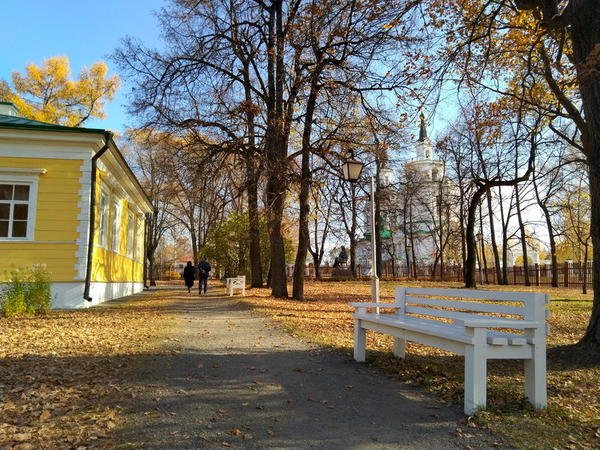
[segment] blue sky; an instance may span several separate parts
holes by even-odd
[[[40,64],[45,58],[58,55],[65,55],[70,58],[72,75],[75,79],[83,66],[88,66],[99,60],[105,60],[110,69],[110,75],[118,72],[108,57],[119,44],[119,40],[127,35],[133,36],[154,47],[159,45],[159,31],[153,13],[165,4],[165,0],[54,0],[0,0],[0,27],[3,39],[2,52],[0,58],[0,79],[9,80],[13,71],[23,71],[28,63]],[[103,120],[91,120],[86,122],[85,127],[112,129],[116,131],[122,131],[130,121],[125,110],[127,86],[122,83],[120,91],[113,101],[106,106],[107,119]]]

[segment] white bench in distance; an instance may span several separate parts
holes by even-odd
[[[239,290],[243,296],[245,293],[246,279],[245,275],[240,276],[227,278],[226,279],[226,287],[228,296],[233,296],[235,290]]]
[[[547,404],[546,357],[546,342],[549,295],[539,293],[509,292],[463,289],[410,288],[396,288],[395,303],[349,303],[355,309],[354,360],[364,363],[366,354],[366,329],[394,336],[394,355],[401,358],[405,356],[406,340],[444,349],[465,357],[464,380],[464,412],[468,415],[486,407],[487,359],[513,359],[524,360],[525,395],[536,408],[545,408]],[[394,309],[394,313],[383,313],[390,310]]]

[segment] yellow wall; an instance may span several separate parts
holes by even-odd
[[[83,160],[72,160],[0,157],[0,167],[46,169],[47,173],[39,175],[34,240],[25,242],[0,242],[0,280],[7,280],[6,272],[17,267],[28,267],[35,263],[45,263],[54,281],[74,281],[76,274],[75,270],[77,246],[75,242],[78,237],[78,220],[79,182]]]
[[[92,281],[101,282],[143,282],[143,268],[140,256],[139,261],[133,259],[134,255],[127,255],[127,239],[129,211],[134,212],[134,221],[139,216],[135,214],[135,208],[122,198],[118,190],[110,189],[106,174],[99,171],[96,189],[96,215],[95,228],[96,232],[93,263],[92,268]],[[98,237],[100,230],[100,202],[103,186],[105,192],[109,192],[109,205],[108,236],[106,248],[98,246]],[[117,252],[112,249],[112,227],[114,210],[112,206],[115,198],[119,199],[121,213],[119,227],[119,247]],[[136,245],[140,245],[139,239],[140,233],[135,232]],[[139,255],[142,250],[138,250]]]
[[[129,281],[142,282],[143,274],[143,268],[141,263],[132,260],[128,257],[124,255],[120,255],[100,247],[95,247],[94,252],[92,275],[92,281],[97,282],[120,282]]]
[[[66,244],[46,243],[42,244],[33,242],[0,242],[0,253],[2,256],[0,260],[0,281],[7,281],[9,277],[9,273],[12,269],[17,268],[25,269],[30,267],[34,264],[45,264],[51,275],[52,281],[73,281],[75,276],[75,256],[77,249],[76,244]]]

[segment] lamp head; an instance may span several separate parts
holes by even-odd
[[[363,169],[364,165],[363,163],[359,161],[354,159],[352,151],[349,159],[346,159],[342,165],[342,175],[344,180],[352,182],[356,182],[359,178]]]

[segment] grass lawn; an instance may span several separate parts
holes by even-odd
[[[534,411],[523,397],[523,364],[518,361],[489,361],[488,366],[488,410],[479,413],[466,424],[489,428],[493,432],[501,435],[518,448],[600,448],[600,348],[592,349],[575,345],[587,326],[592,304],[591,295],[583,295],[572,289],[543,287],[529,288],[508,285],[505,290],[538,290],[551,294],[550,334],[548,338],[548,389],[549,405],[546,411]],[[353,323],[348,302],[370,300],[370,286],[368,282],[308,282],[305,287],[306,302],[270,298],[270,291],[265,289],[253,289],[247,292],[246,302],[255,310],[280,322],[291,332],[314,343],[341,351],[351,357],[353,345]],[[437,349],[409,343],[405,360],[395,359],[391,353],[392,337],[370,332],[367,339],[367,362],[381,368],[391,377],[422,386],[438,395],[449,403],[462,406],[464,358]],[[398,282],[381,282],[382,301],[392,301],[394,287]],[[417,286],[441,286],[442,283],[405,283]],[[462,287],[456,283],[443,283],[449,287]],[[492,289],[504,289],[495,285]]]

